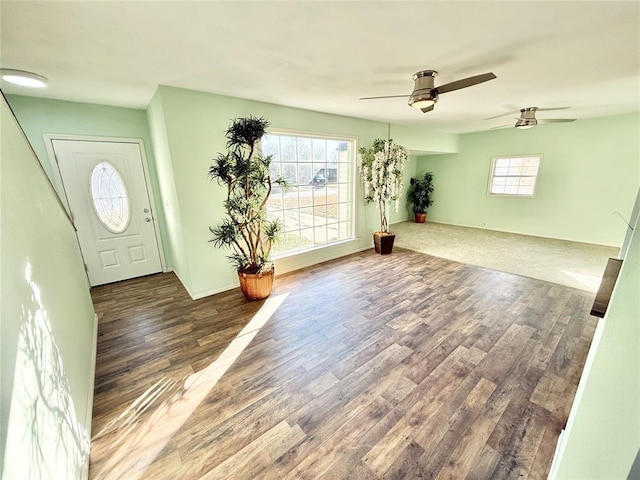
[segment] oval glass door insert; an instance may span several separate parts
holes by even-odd
[[[99,220],[104,227],[111,232],[117,234],[124,232],[128,226],[131,218],[130,202],[126,186],[123,178],[115,167],[108,162],[103,161],[94,167],[91,174],[91,193],[94,209]]]

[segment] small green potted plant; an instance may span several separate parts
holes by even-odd
[[[431,197],[434,189],[433,184],[433,172],[425,172],[423,179],[415,178],[410,178],[410,189],[407,194],[407,198],[413,205],[414,218],[416,223],[425,223],[426,219],[426,210],[432,205],[433,201]]]
[[[402,192],[402,182],[405,165],[408,158],[408,150],[390,140],[376,139],[370,148],[360,147],[359,152],[359,170],[364,193],[365,204],[376,203],[380,217],[380,231],[373,233],[375,252],[381,254],[391,254],[395,237],[389,230],[387,215],[387,204],[390,200],[395,202],[396,211],[398,210],[400,197]]]
[[[256,300],[268,297],[272,290],[275,265],[269,258],[272,245],[283,228],[278,220],[267,219],[267,203],[274,183],[285,189],[289,186],[283,178],[271,179],[270,170],[271,156],[263,156],[258,143],[263,136],[269,124],[266,119],[251,117],[234,119],[226,132],[227,144],[227,152],[218,154],[208,171],[208,176],[226,188],[227,195],[224,205],[226,216],[219,225],[209,228],[214,237],[210,240],[217,247],[231,248],[234,252],[227,258],[237,271],[242,292],[250,300]]]

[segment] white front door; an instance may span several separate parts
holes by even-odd
[[[67,140],[51,139],[52,144],[58,164],[65,192],[86,266],[90,284],[94,286],[159,272],[162,270],[160,255],[139,144],[135,143]]]

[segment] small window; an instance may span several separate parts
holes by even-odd
[[[123,178],[114,166],[107,162],[103,161],[95,166],[91,175],[91,193],[94,209],[99,220],[104,227],[111,232],[118,234],[124,232],[128,226],[130,221],[130,205],[126,187]]]
[[[488,196],[508,196],[533,197],[534,195],[540,166],[541,156],[537,155],[530,155],[528,156],[500,157],[492,157],[491,169],[488,188]]]

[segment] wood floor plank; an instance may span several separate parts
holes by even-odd
[[[479,458],[489,436],[495,427],[495,423],[485,417],[480,416],[461,438],[458,444],[451,454],[450,459],[446,466],[439,472],[436,478],[453,480],[465,478]]]
[[[517,479],[527,477],[540,443],[543,437],[549,416],[547,412],[535,405],[529,405],[519,418],[514,420],[512,432],[506,447],[503,451],[501,459],[493,473],[491,478],[498,479]]]
[[[349,405],[350,418],[344,418],[342,424],[337,424],[333,432],[328,432],[323,443],[313,442],[318,444],[314,455],[308,455],[292,469],[287,472],[283,461],[279,463],[279,472],[286,472],[286,478],[296,479],[301,478],[320,478],[324,476],[336,475],[336,471],[349,465],[340,465],[348,458],[357,458],[354,447],[372,425],[371,419],[383,417],[392,408],[390,404],[376,394],[372,394]]]
[[[553,453],[554,453],[559,433],[556,429],[551,428],[547,426],[543,435],[528,473],[527,480],[547,480],[551,466],[545,459],[552,457]]]
[[[259,437],[254,441],[231,456],[201,477],[202,480],[216,480],[226,478],[254,478],[284,452],[304,438],[305,434],[297,425],[290,427],[286,421],[282,421]]]
[[[160,274],[92,289],[99,324],[90,479],[123,478],[184,479],[369,479],[466,478],[471,479],[546,478],[560,429],[564,426],[597,321],[589,315],[593,294],[532,279],[453,262],[398,248],[390,257],[363,252],[279,276],[272,296],[285,299],[220,379],[203,389],[203,375],[266,302],[246,302],[238,289],[193,301],[173,274]],[[171,410],[184,404],[184,399],[195,398],[182,416]],[[196,378],[201,392],[194,397],[192,391]]]
[[[477,383],[478,377],[470,372],[458,377],[459,379],[446,396],[444,401],[429,407],[434,411],[427,421],[415,425],[413,437],[423,448],[425,458],[432,454],[447,433],[464,433],[469,424],[473,422],[478,413],[463,407],[464,402]],[[466,370],[457,370],[461,373]]]
[[[493,471],[494,471],[500,460],[500,454],[493,449],[489,445],[485,444],[479,457],[466,477],[467,480],[483,480],[490,479]]]

